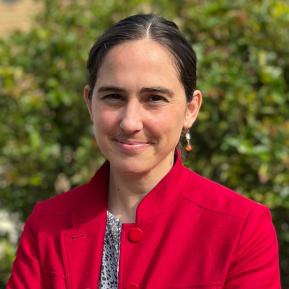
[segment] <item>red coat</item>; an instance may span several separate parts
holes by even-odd
[[[149,289],[222,289],[279,289],[278,246],[275,232],[268,209],[218,184],[196,174],[182,165],[179,156],[173,168],[149,194],[142,200],[137,209],[135,224],[124,224],[122,227],[120,253],[119,278],[119,289],[127,288],[132,289],[142,288]],[[7,289],[97,289],[99,278],[106,221],[107,199],[107,187],[109,175],[109,165],[107,161],[89,183],[38,204],[27,221],[21,239],[12,273],[7,285]]]

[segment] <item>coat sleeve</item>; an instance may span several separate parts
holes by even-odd
[[[278,243],[275,230],[273,226],[269,209],[261,205],[257,205],[248,215],[246,221],[245,221],[237,244],[235,248],[231,265],[225,282],[224,289],[280,289],[280,278],[278,252]]]
[[[6,286],[6,289],[43,289],[42,281],[37,248],[36,240],[34,235],[32,231],[32,226],[33,220],[37,219],[37,205],[31,215],[26,222],[24,229],[20,238],[19,245],[17,250],[16,257],[13,264],[11,275]]]

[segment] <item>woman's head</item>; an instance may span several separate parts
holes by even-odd
[[[130,17],[118,23],[100,38],[91,50],[88,65],[90,74],[89,83],[84,90],[84,98],[94,125],[95,138],[102,153],[110,162],[112,170],[128,174],[145,174],[150,173],[154,176],[166,173],[171,166],[175,149],[178,144],[182,131],[189,129],[197,117],[202,98],[200,91],[195,89],[195,57],[190,47],[186,43],[174,24],[156,16],[148,15],[140,15]],[[183,42],[175,44],[177,40]],[[185,46],[183,54],[181,48]],[[171,40],[169,35],[173,35]]]
[[[94,88],[99,69],[107,52],[115,46],[128,41],[137,40],[148,38],[153,40],[166,48],[172,54],[179,78],[184,87],[187,100],[190,101],[192,97],[193,92],[196,88],[196,55],[190,45],[183,36],[174,22],[169,21],[159,16],[151,14],[145,15],[135,15],[126,18],[117,23],[104,33],[96,42],[91,49],[87,63],[88,73],[88,83],[91,93]]]

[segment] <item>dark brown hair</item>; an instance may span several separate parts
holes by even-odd
[[[90,51],[87,63],[88,75],[88,83],[91,95],[96,82],[98,71],[107,52],[112,48],[117,45],[127,41],[149,38],[157,42],[167,48],[174,57],[177,70],[179,74],[179,78],[184,87],[187,100],[189,102],[192,98],[193,92],[196,88],[196,55],[191,46],[181,33],[176,24],[175,23],[164,18],[153,14],[140,14],[136,15],[130,16],[120,21],[107,30],[94,44]]]

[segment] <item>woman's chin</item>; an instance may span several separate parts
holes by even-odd
[[[140,176],[145,175],[150,171],[149,168],[146,167],[141,165],[142,164],[133,164],[120,163],[116,164],[111,164],[111,169],[118,173],[118,174],[136,176]]]

